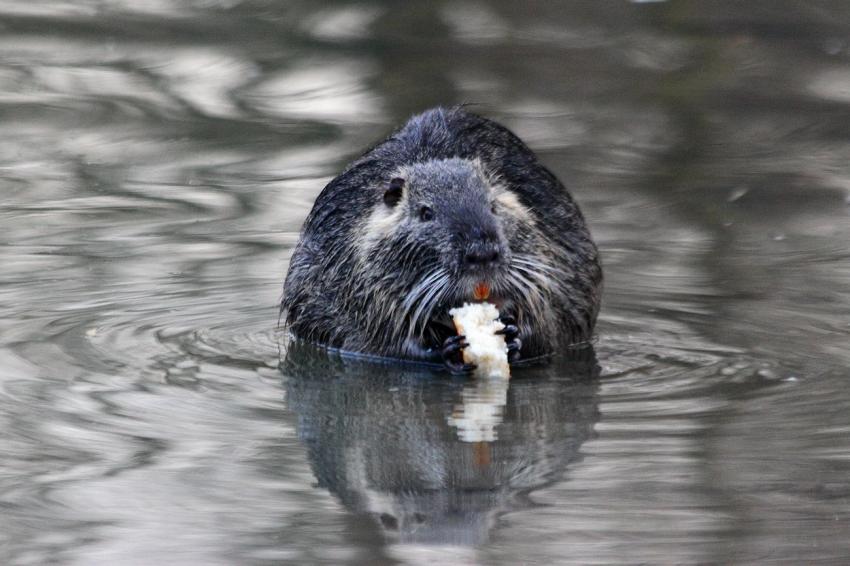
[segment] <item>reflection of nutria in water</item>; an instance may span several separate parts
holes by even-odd
[[[484,298],[495,304],[510,327],[508,339],[512,359],[552,354],[563,344],[584,341],[590,336],[599,307],[602,276],[596,249],[577,206],[561,183],[514,134],[498,124],[462,110],[435,108],[416,117],[354,162],[323,189],[306,221],[286,278],[282,308],[288,328],[299,339],[348,351],[391,357],[449,362],[453,368],[463,342],[459,341],[447,313],[453,307]]]
[[[286,377],[288,407],[298,415],[298,434],[306,449],[319,485],[334,493],[349,510],[372,517],[389,539],[403,543],[474,545],[485,541],[498,513],[506,509],[514,495],[555,481],[577,457],[580,445],[590,436],[598,416],[596,391],[598,368],[591,349],[580,350],[574,360],[526,370],[517,380],[495,382],[486,380],[465,381],[429,379],[427,373],[331,357],[305,344],[292,344],[281,367]]]

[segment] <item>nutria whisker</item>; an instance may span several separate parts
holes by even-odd
[[[406,316],[411,307],[419,300],[421,295],[429,290],[434,285],[437,280],[448,276],[445,270],[438,267],[428,275],[423,278],[421,282],[414,287],[406,296],[402,304],[404,311],[403,316]]]
[[[536,270],[540,268],[532,263],[514,259],[512,262],[512,268],[519,274],[530,277],[538,282],[548,290],[555,289],[556,285],[552,278],[542,272]]]
[[[394,324],[395,332],[401,332],[403,328],[407,328],[407,336],[413,336],[416,322],[416,315],[411,316],[411,310],[415,313],[421,311],[420,307],[426,301],[429,294],[434,292],[436,288],[443,286],[442,281],[446,279],[448,275],[442,268],[435,268],[431,273],[423,277],[423,280],[406,294],[401,306],[401,311],[394,316],[395,326]]]
[[[451,282],[446,272],[443,278],[436,282],[420,303],[410,322],[408,336],[410,338],[415,334],[416,328],[420,328],[419,335],[421,339],[428,321],[431,317],[434,308],[439,302],[445,291],[449,286]]]
[[[524,256],[514,255],[511,259],[511,263],[523,265],[531,268],[538,269],[543,272],[547,272],[553,274],[563,274],[562,270],[552,266],[547,265],[536,259]]]
[[[508,272],[508,281],[514,285],[515,294],[521,298],[518,302],[516,309],[517,318],[519,323],[529,320],[537,321],[541,324],[547,320],[544,311],[545,305],[550,303],[547,293],[528,279],[515,271]]]

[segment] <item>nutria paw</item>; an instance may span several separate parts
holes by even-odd
[[[454,374],[468,373],[472,371],[477,367],[473,364],[464,364],[462,357],[462,349],[469,345],[464,335],[449,336],[444,342],[441,352],[443,361],[449,371]]]
[[[504,335],[508,351],[508,361],[512,363],[519,360],[522,343],[519,337],[519,330],[516,324],[516,320],[513,316],[507,315],[500,318],[500,320],[505,326],[502,330],[496,331],[495,334]]]

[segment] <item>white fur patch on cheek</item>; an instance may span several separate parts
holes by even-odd
[[[516,194],[511,191],[506,189],[503,189],[496,192],[496,201],[507,211],[519,219],[530,222],[534,220],[530,212],[519,200]]]
[[[358,245],[363,253],[367,252],[378,242],[390,236],[395,229],[404,219],[404,215],[403,211],[406,205],[406,199],[402,198],[392,209],[381,203],[377,205],[362,226],[362,236],[359,240]]]
[[[376,203],[368,218],[361,223],[356,245],[363,257],[379,242],[389,237],[404,220],[409,200],[409,189],[408,181],[410,174],[406,168],[400,168],[391,174],[390,179],[401,179],[401,197],[393,206],[389,206],[384,202],[380,201]],[[387,186],[382,188],[386,190]]]
[[[502,179],[489,170],[478,157],[472,163],[478,173],[488,186],[498,204],[510,214],[519,220],[529,222],[533,222],[533,217],[531,213],[519,200],[518,196],[512,191],[507,188]]]

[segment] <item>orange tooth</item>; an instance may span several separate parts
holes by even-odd
[[[476,442],[473,446],[473,456],[475,464],[477,468],[487,468],[491,463],[491,454],[490,445],[486,442]]]
[[[476,284],[473,290],[473,295],[476,300],[485,300],[489,298],[490,294],[490,289],[489,285],[485,282],[481,282]]]

